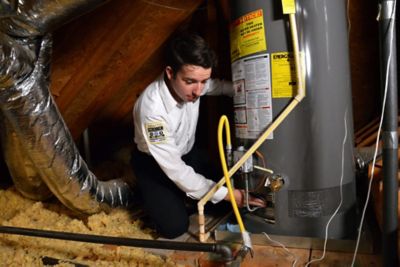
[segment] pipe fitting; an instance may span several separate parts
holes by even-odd
[[[283,176],[278,174],[274,174],[274,175],[269,176],[266,181],[265,186],[266,184],[266,187],[270,188],[271,192],[276,192],[280,190],[283,186],[284,185],[284,181]]]
[[[228,262],[232,261],[234,259],[233,257],[232,250],[226,245],[218,244],[213,245],[216,247],[214,249],[215,253],[216,253],[222,256],[223,261]]]

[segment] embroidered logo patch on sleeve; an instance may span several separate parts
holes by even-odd
[[[149,139],[150,143],[159,143],[164,142],[166,141],[165,128],[164,123],[162,122],[153,122],[151,123],[146,123],[145,126],[147,134],[147,136]]]

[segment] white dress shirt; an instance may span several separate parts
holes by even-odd
[[[164,80],[164,75],[160,75],[154,82],[149,85],[136,101],[133,111],[135,130],[135,136],[134,140],[139,150],[152,156],[157,162],[166,175],[188,196],[194,199],[200,199],[216,184],[211,180],[206,178],[202,175],[197,173],[180,158],[189,152],[194,145],[196,128],[198,122],[200,98],[194,102],[178,103],[170,93]],[[233,95],[233,91],[231,83],[215,79],[206,82],[202,95]],[[227,195],[227,187],[221,187],[210,200],[214,203],[221,201]]]

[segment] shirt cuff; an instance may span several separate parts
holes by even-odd
[[[226,187],[222,186],[222,187],[218,189],[211,199],[211,202],[215,204],[219,202],[224,199],[228,192],[228,189]]]

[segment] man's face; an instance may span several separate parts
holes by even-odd
[[[170,88],[173,92],[171,92],[175,99],[179,102],[195,102],[200,96],[204,88],[205,84],[210,78],[212,69],[194,65],[183,65],[181,69],[174,75],[173,71],[170,67],[166,67],[166,72],[168,80],[168,84]]]

